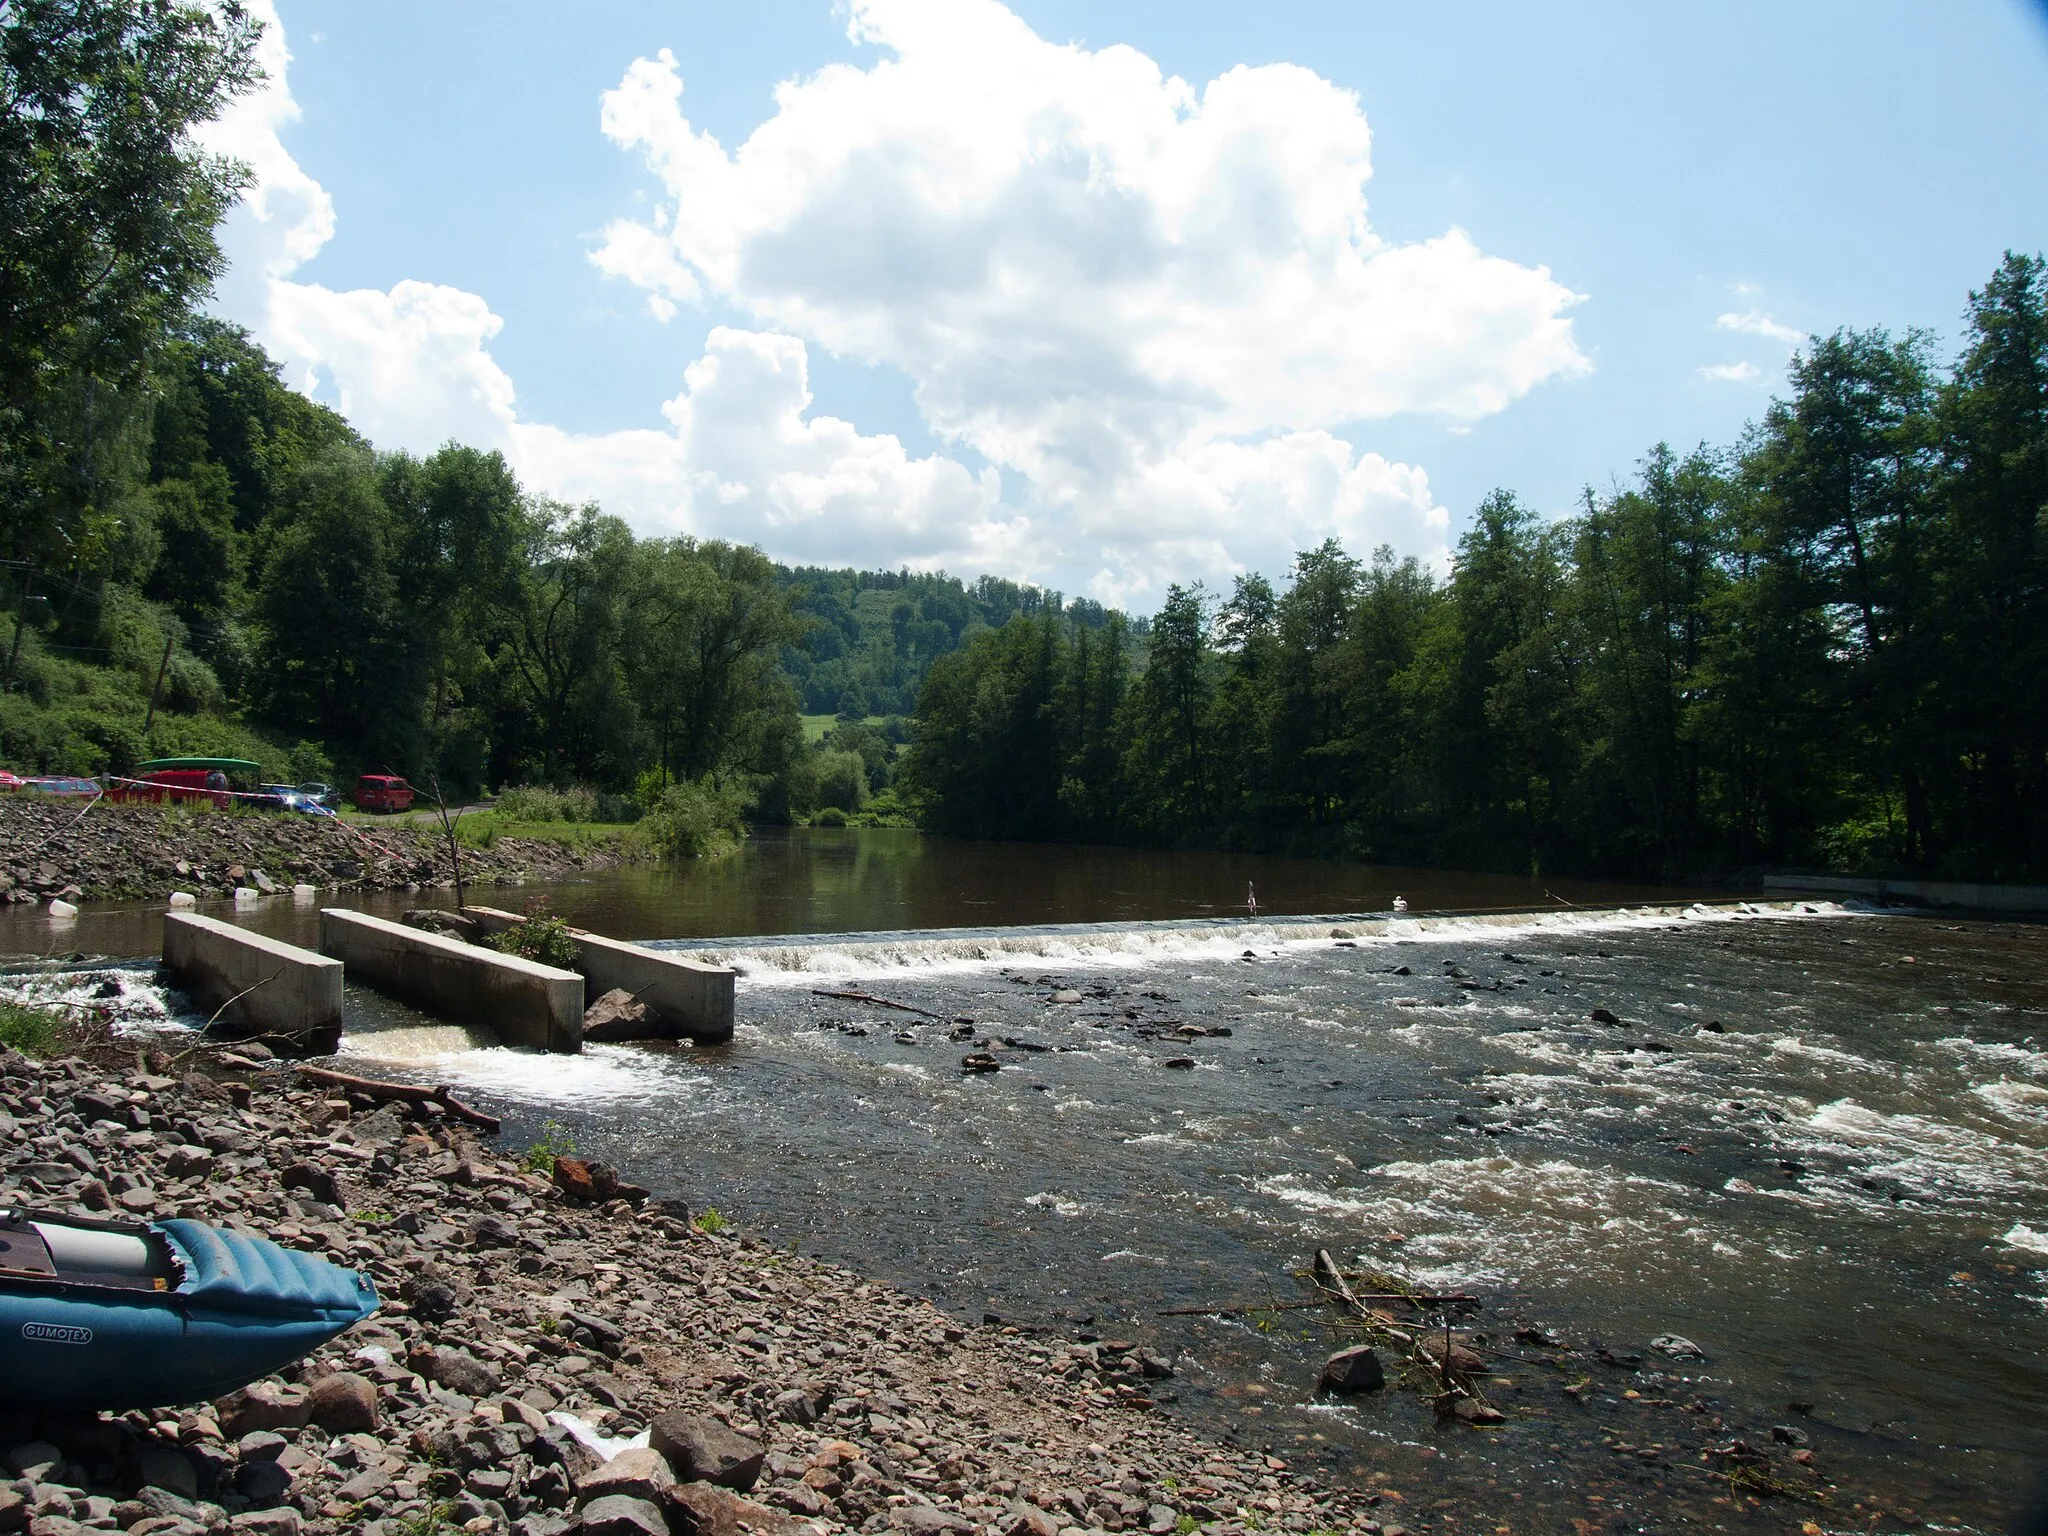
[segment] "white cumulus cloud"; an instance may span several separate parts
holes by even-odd
[[[429,450],[449,438],[502,449],[534,488],[600,503],[649,531],[691,531],[757,542],[780,558],[989,569],[1148,602],[1168,580],[1284,567],[1289,553],[1329,535],[1440,558],[1449,530],[1422,471],[1352,446],[1358,424],[1400,412],[1432,413],[1455,426],[1501,410],[1543,382],[1586,371],[1567,313],[1579,298],[1546,271],[1487,254],[1461,229],[1404,245],[1377,234],[1366,217],[1371,135],[1356,96],[1294,65],[1233,69],[1196,89],[1127,46],[1092,50],[1047,42],[995,0],[853,0],[849,32],[877,56],[783,83],[772,115],[730,152],[682,114],[683,69],[669,53],[634,62],[601,101],[601,132],[643,160],[663,192],[650,216],[613,222],[592,254],[602,272],[637,286],[662,324],[712,299],[749,318],[677,356],[681,391],[661,408],[666,427],[581,435],[521,417],[514,381],[490,353],[502,324],[484,296],[394,275],[390,288],[335,291],[299,275],[334,232],[333,204],[279,137],[295,119],[283,30],[265,0],[267,85],[212,129],[208,141],[251,162],[259,182],[225,234],[235,265],[220,298],[305,388],[335,402],[380,446]],[[915,457],[898,438],[812,411],[809,345],[905,374],[931,432],[992,466],[973,470],[950,450]]]
[[[1803,338],[1798,329],[1779,323],[1758,309],[1739,313],[1724,313],[1717,317],[1715,324],[1718,329],[1764,337],[1790,346],[1798,344]]]
[[[1752,387],[1762,387],[1767,376],[1761,368],[1749,361],[1739,361],[1730,363],[1703,365],[1697,370],[1702,377],[1710,381],[1735,384]]]

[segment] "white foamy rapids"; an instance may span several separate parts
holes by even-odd
[[[2048,1257],[2048,1232],[2040,1231],[2017,1221],[2003,1236],[2003,1241],[2010,1246]]]
[[[1995,1083],[1976,1085],[1971,1092],[2007,1118],[2048,1127],[2048,1086],[2034,1083],[2016,1083],[2007,1078]]]
[[[174,995],[156,980],[157,972],[112,967],[100,970],[27,973],[0,977],[0,1001],[21,1005],[57,1009],[74,1018],[108,1017],[116,1035],[190,1032],[206,1023],[204,1016],[182,1011],[174,1005]]]
[[[747,942],[678,951],[708,963],[732,966],[751,987],[804,986],[823,978],[983,971],[1021,964],[1133,968],[1165,962],[1231,962],[1247,949],[1268,953],[1327,946],[1334,939],[1348,939],[1363,947],[1389,946],[1402,941],[1462,941],[1662,927],[1678,922],[1716,923],[1849,916],[1857,909],[1821,902],[1744,902],[1713,906],[1651,906],[1615,910],[1400,917],[1316,916],[1181,927],[1170,924],[965,932],[935,930],[873,938],[842,934],[789,943]]]
[[[1951,1055],[1995,1067],[2004,1071],[2018,1071],[2031,1076],[2048,1078],[2048,1052],[2017,1044],[2001,1042],[1981,1042],[1965,1037],[1948,1037],[1935,1042],[1936,1048]]]
[[[440,1064],[470,1052],[499,1048],[500,1042],[494,1031],[482,1027],[454,1024],[422,1024],[417,1026],[345,1032],[338,1054],[397,1064]]]
[[[1577,1273],[1620,1278],[1641,1272],[1647,1254],[1683,1264],[1686,1250],[1732,1240],[1679,1206],[1691,1192],[1678,1184],[1557,1159],[1525,1163],[1506,1156],[1385,1164],[1368,1171],[1376,1184],[1338,1189],[1316,1187],[1297,1175],[1277,1175],[1254,1186],[1258,1191],[1331,1221],[1350,1238],[1384,1253],[1380,1240],[1388,1232],[1424,1232],[1400,1249],[1400,1267],[1411,1281],[1443,1287],[1475,1282],[1509,1284],[1567,1266]]]
[[[1024,1204],[1029,1207],[1049,1209],[1061,1217],[1074,1217],[1084,1213],[1086,1206],[1081,1202],[1049,1192],[1040,1192],[1026,1198]]]
[[[1979,1207],[1985,1202],[2038,1200],[2048,1184],[2048,1152],[1967,1127],[1915,1114],[1887,1114],[1846,1098],[1819,1106],[1803,1124],[1785,1126],[1781,1133],[1786,1144],[1812,1153],[1845,1159],[1860,1176],[1888,1178],[1916,1200],[1937,1205]],[[1840,1197],[1853,1203],[1863,1198],[1844,1188]]]

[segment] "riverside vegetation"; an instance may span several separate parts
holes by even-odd
[[[619,519],[527,491],[499,455],[452,444],[429,456],[376,452],[336,413],[292,391],[249,337],[198,309],[223,262],[214,233],[246,181],[246,168],[194,148],[189,132],[254,83],[257,22],[243,11],[84,0],[11,6],[1,18],[0,227],[0,572],[13,621],[0,662],[0,759],[39,771],[115,771],[166,752],[238,754],[304,781],[388,768],[466,796],[487,784],[588,785],[657,815],[652,844],[685,855],[730,848],[753,820],[906,821],[980,837],[1111,840],[1339,853],[1385,861],[1640,876],[1727,872],[1766,863],[2008,880],[2048,878],[2048,287],[2042,258],[2010,253],[1967,304],[1963,345],[1944,361],[1931,335],[1848,330],[1813,339],[1791,361],[1788,391],[1733,449],[1651,450],[1631,484],[1587,492],[1578,516],[1550,520],[1501,490],[1481,504],[1445,576],[1382,550],[1365,562],[1331,542],[1299,556],[1285,591],[1250,573],[1225,597],[1178,586],[1149,620],[998,580],[778,567],[757,550],[713,540],[637,538]],[[837,712],[834,730],[808,747],[799,711]]]

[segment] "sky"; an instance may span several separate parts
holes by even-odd
[[[1843,327],[1926,328],[1952,348],[1967,298],[2008,250],[2048,246],[2048,11],[2026,0],[1680,5],[1119,0],[796,0],[451,4],[264,0],[266,83],[208,131],[257,178],[224,234],[231,265],[215,298],[309,394],[341,409],[379,448],[429,452],[450,439],[503,451],[530,490],[622,515],[641,533],[738,539],[788,562],[991,572],[1146,611],[1171,583],[1286,573],[1294,552],[1335,536],[1358,555],[1383,543],[1442,568],[1479,500],[1498,486],[1554,516],[1626,479],[1652,444],[1730,443],[1766,406],[1801,338]]]

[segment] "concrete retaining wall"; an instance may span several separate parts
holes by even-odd
[[[2048,887],[1909,880],[1884,880],[1852,877],[1768,875],[1763,879],[1765,889],[1864,896],[1882,900],[1896,898],[1935,906],[1994,912],[2048,912]]]
[[[350,974],[445,1018],[488,1026],[506,1043],[571,1054],[581,1050],[585,983],[581,975],[351,911],[324,908],[320,915],[321,951],[342,961]]]
[[[736,973],[732,969],[571,928],[568,932],[580,951],[573,967],[587,980],[587,1002],[617,987],[632,993],[660,1019],[667,1038],[686,1037],[701,1043],[724,1043],[734,1034]],[[494,934],[521,921],[518,915],[495,908],[469,906],[462,913]]]
[[[282,1037],[311,1053],[328,1054],[338,1048],[342,1030],[343,965],[338,961],[219,920],[183,911],[170,911],[164,916],[162,960],[180,984],[209,1014],[220,1009],[219,1022],[241,1032]]]

